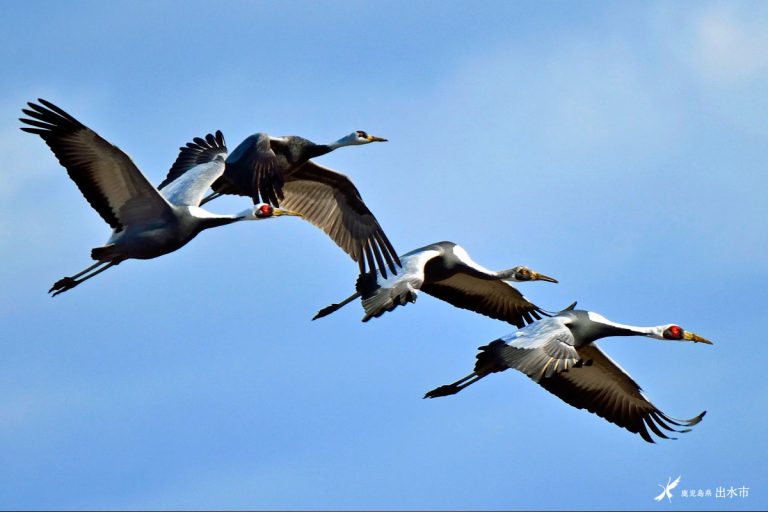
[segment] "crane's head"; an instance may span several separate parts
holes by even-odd
[[[669,324],[655,328],[659,331],[657,335],[660,339],[678,341],[691,341],[697,343],[714,344],[709,340],[704,338],[696,334],[685,330],[679,326],[674,324]]]
[[[503,271],[499,273],[503,280],[517,282],[541,280],[555,283],[559,283],[556,279],[540,273],[536,272],[525,266],[518,266],[511,269]]]
[[[242,216],[247,220],[262,220],[285,215],[290,216],[297,216],[302,217],[302,214],[284,209],[276,208],[268,204],[262,203],[256,205],[251,209],[246,211],[245,215]]]
[[[367,144],[373,142],[386,142],[387,139],[368,134],[364,131],[358,130],[340,139],[334,144],[336,147]]]

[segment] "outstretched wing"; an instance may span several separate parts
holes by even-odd
[[[504,359],[510,367],[521,370],[543,387],[574,407],[587,410],[631,432],[640,434],[646,441],[654,443],[648,429],[661,438],[670,438],[661,429],[680,433],[689,431],[692,426],[700,422],[705,412],[689,420],[679,420],[669,417],[657,408],[645,397],[637,383],[621,368],[594,344],[574,348],[572,333],[562,321],[562,328],[554,329],[547,338],[532,340],[515,336],[507,340],[510,346],[504,349]],[[552,318],[539,322],[548,324],[561,319]]]
[[[226,167],[222,177],[216,180],[212,187],[215,192],[248,196],[253,198],[254,203],[265,202],[278,206],[283,196],[284,177],[276,155],[271,146],[270,137],[267,133],[259,132],[248,137],[233,150],[226,160]]]
[[[287,177],[283,190],[284,196],[280,203],[282,207],[301,213],[305,219],[325,232],[339,247],[350,255],[352,259],[360,264],[362,273],[366,273],[366,262],[369,269],[377,268],[383,277],[387,277],[387,268],[396,274],[400,261],[396,252],[373,214],[364,203],[357,189],[348,177],[310,161]]]
[[[217,178],[224,172],[227,150],[222,132],[218,130],[215,135],[207,134],[204,139],[197,137],[180,149],[179,155],[169,171],[166,178],[158,187],[170,202],[177,205],[198,206],[203,198],[206,191]]]
[[[541,309],[529,301],[515,288],[506,282],[492,276],[485,274],[467,266],[462,266],[461,270],[442,280],[425,282],[422,287],[423,291],[457,307],[473,311],[495,319],[506,321],[520,328],[541,318]]]
[[[580,357],[575,346],[575,338],[562,317],[553,317],[544,319],[500,339],[508,344],[501,349],[501,356],[507,365],[524,373],[538,383],[543,379],[552,377],[561,371],[567,370],[579,362]]]
[[[29,109],[22,109],[23,113],[33,119],[20,118],[26,125],[21,130],[38,135],[45,141],[89,203],[114,230],[120,231],[128,224],[169,214],[171,210],[170,205],[152,185],[124,152],[104,139],[63,110],[46,100],[38,99],[40,104],[28,103]]]

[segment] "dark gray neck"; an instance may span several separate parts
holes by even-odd
[[[311,159],[325,154],[336,148],[326,145],[319,145],[301,137],[295,136],[286,136],[283,140],[279,139],[271,141],[271,147],[279,157],[281,154],[286,160],[290,166],[294,166],[302,164]]]
[[[327,145],[311,145],[313,146],[306,147],[304,153],[302,160],[309,160],[316,157],[329,153],[335,149]]]

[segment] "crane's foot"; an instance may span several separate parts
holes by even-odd
[[[423,398],[433,398],[452,395],[458,393],[461,388],[455,384],[449,384],[440,386],[426,393]]]
[[[53,284],[53,285],[49,291],[49,293],[52,293],[52,297],[57,295],[77,286],[81,282],[71,277],[64,277]]]

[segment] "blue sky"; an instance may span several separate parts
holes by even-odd
[[[23,2],[0,18],[2,179],[0,183],[0,329],[0,508],[539,509],[759,509],[768,507],[764,322],[768,281],[768,213],[766,167],[768,97],[768,5],[757,2],[542,3],[538,2],[228,2]],[[702,424],[678,440],[652,446],[595,416],[571,408],[515,372],[494,375],[455,397],[424,401],[423,392],[469,373],[478,347],[514,329],[423,295],[417,303],[363,325],[358,304],[316,323],[308,321],[319,308],[349,295],[357,267],[318,230],[296,218],[229,226],[206,232],[178,252],[150,261],[130,261],[53,300],[45,294],[52,282],[89,265],[89,249],[105,242],[109,229],[88,206],[42,141],[18,130],[20,109],[38,96],[56,103],[128,153],[152,181],[159,184],[183,142],[221,128],[231,147],[255,131],[301,135],[322,143],[362,128],[391,142],[337,151],[317,161],[350,175],[400,253],[441,239],[461,243],[479,263],[494,269],[526,264],[561,281],[520,286],[540,306],[553,310],[575,301],[618,322],[645,325],[677,323],[716,342],[713,347],[636,338],[606,339],[599,344],[635,378],[658,407],[676,418],[709,411]],[[676,498],[670,503],[655,503],[658,485],[681,475],[680,490],[749,486],[748,498]],[[226,198],[210,204],[212,211],[230,213],[247,207],[242,198]]]

